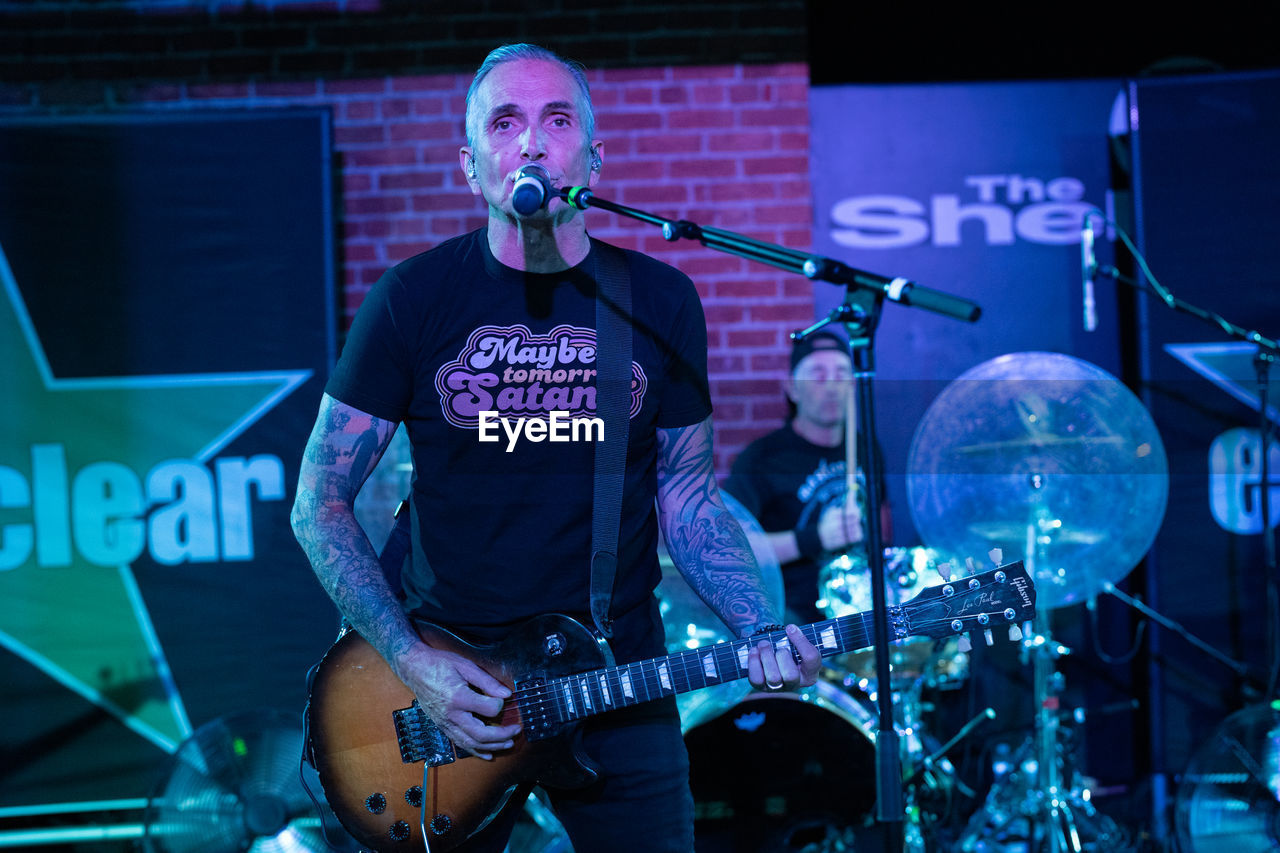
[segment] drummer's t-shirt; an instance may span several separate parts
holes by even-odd
[[[842,503],[847,490],[844,442],[835,447],[823,447],[807,441],[787,425],[758,439],[746,447],[733,463],[730,476],[724,484],[724,489],[743,504],[766,532],[794,530],[815,522],[827,507]],[[782,566],[786,603],[791,617],[807,623],[826,617],[817,607],[820,561],[802,557]],[[863,472],[858,470],[858,481],[863,483]]]

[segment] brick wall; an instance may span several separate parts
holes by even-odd
[[[808,156],[807,69],[800,62],[779,64],[596,70],[589,74],[606,161],[598,195],[622,204],[802,249],[810,247],[811,209]],[[343,198],[340,210],[345,326],[375,279],[388,266],[484,222],[484,209],[464,183],[458,162],[467,74],[424,75],[300,81],[150,84],[116,88],[117,108],[180,110],[304,105],[331,107]],[[707,312],[712,389],[717,435],[717,470],[722,473],[746,441],[779,424],[785,410],[779,384],[787,365],[786,333],[809,322],[813,313],[812,287],[808,280],[687,242],[666,243],[657,227],[595,209],[584,213],[594,236],[659,257],[689,273],[697,285]]]
[[[50,99],[43,92],[53,83],[54,98],[89,81],[113,83],[166,79],[200,83],[350,78],[465,72],[499,42],[534,41],[596,68],[651,67],[670,65],[762,64],[804,61],[806,52],[805,0],[361,0],[321,0],[287,3],[265,0],[0,0],[0,81],[24,85],[27,97]]]

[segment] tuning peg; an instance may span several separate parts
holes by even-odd
[[[961,634],[958,638],[958,648],[961,653],[969,653],[972,649],[972,644],[967,633],[965,634]]]
[[[954,568],[953,564],[949,561],[944,561],[944,562],[937,564],[935,568],[940,577],[946,582],[950,582]]]
[[[996,566],[1002,565],[1003,561],[1003,553],[1001,548],[994,548],[987,554]]]
[[[1023,633],[1017,624],[1011,624],[1008,629],[1008,637],[1011,642],[1020,642],[1023,638]]]
[[[992,629],[988,628],[983,632],[986,645],[990,647],[994,645],[994,640],[993,636]]]

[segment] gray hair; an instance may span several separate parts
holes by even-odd
[[[477,70],[466,95],[466,108],[465,129],[468,146],[475,148],[476,129],[472,111],[475,94],[483,80],[498,65],[517,60],[539,60],[557,63],[569,73],[578,86],[583,108],[583,126],[587,140],[593,139],[595,131],[595,118],[584,67],[579,63],[567,60],[549,49],[529,43],[501,45],[489,53]]]

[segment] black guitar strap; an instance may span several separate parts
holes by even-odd
[[[595,627],[606,637],[612,637],[611,603],[617,571],[619,529],[630,421],[632,370],[631,299],[630,277],[626,255],[618,247],[595,241],[596,261],[597,415],[603,423],[603,440],[595,443],[593,494],[590,608]]]

